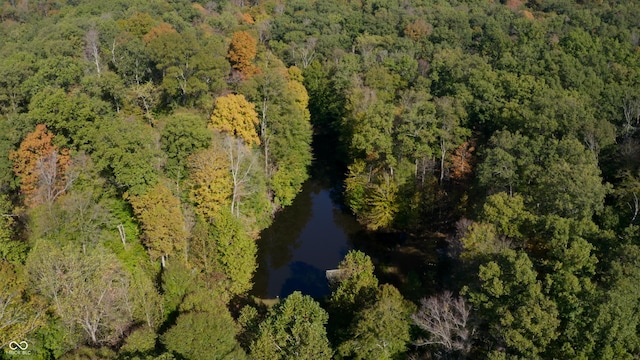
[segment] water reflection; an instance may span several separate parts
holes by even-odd
[[[311,179],[304,184],[302,191],[296,198],[291,206],[277,215],[272,226],[264,231],[259,241],[258,261],[259,267],[254,279],[255,285],[252,293],[259,297],[275,298],[277,296],[284,297],[297,290],[316,297],[321,297],[330,293],[324,274],[325,270],[335,268],[352,246],[351,236],[355,235],[361,229],[351,215],[344,213],[332,199],[330,185],[325,181]]]

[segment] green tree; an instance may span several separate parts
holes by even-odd
[[[432,160],[436,158],[439,151],[436,135],[438,134],[436,115],[436,108],[431,95],[424,91],[408,90],[402,94],[401,103],[401,110],[399,115],[396,120],[396,125],[394,128],[395,139],[394,140],[395,152],[399,158],[407,158],[414,163],[415,167],[414,174],[421,179],[423,185],[427,171],[427,164]]]
[[[330,285],[332,292],[329,301],[330,320],[329,325],[331,339],[332,343],[337,344],[347,340],[350,336],[348,329],[357,311],[369,305],[375,298],[378,286],[378,280],[374,274],[374,266],[370,257],[362,252],[353,250],[348,252],[338,266],[338,270],[335,276],[330,279]]]
[[[540,137],[531,138],[503,131],[495,134],[490,141],[491,147],[487,152],[485,160],[479,167],[478,176],[481,184],[490,189],[506,190],[511,194],[518,191],[523,195],[527,206],[535,205],[537,214],[552,214],[579,219],[588,218],[602,209],[604,197],[609,192],[609,186],[603,183],[595,156],[573,137],[559,140]],[[551,192],[547,189],[557,189]]]
[[[132,303],[132,313],[134,320],[144,322],[147,328],[155,331],[164,319],[164,311],[162,301],[162,297],[155,285],[151,276],[142,269],[137,268],[131,271],[131,279],[129,289],[129,296]]]
[[[33,53],[26,52],[16,52],[3,58],[0,62],[0,92],[0,108],[3,114],[11,112],[16,113],[25,108],[28,99],[28,95],[24,90],[23,84],[28,78],[32,76],[35,70],[34,67],[36,59]]]
[[[598,260],[593,253],[594,246],[586,240],[595,238],[599,231],[596,225],[588,220],[579,221],[572,219],[565,219],[550,215],[540,221],[540,228],[536,229],[536,234],[545,237],[546,243],[543,247],[549,250],[542,259],[544,266],[541,271],[546,272],[545,291],[548,295],[557,305],[560,324],[558,331],[559,337],[551,344],[554,357],[575,357],[591,346],[591,338],[584,335],[589,333],[592,328],[592,314],[593,308],[597,302],[597,295],[595,279],[595,271]]]
[[[46,87],[60,88],[68,92],[75,85],[79,83],[83,73],[83,66],[81,62],[80,57],[76,58],[68,55],[59,55],[51,54],[35,61],[34,67],[37,69],[33,75],[26,79],[22,84],[22,88],[32,96]]]
[[[544,211],[566,217],[580,218],[590,218],[593,214],[602,210],[604,197],[609,191],[609,186],[603,183],[595,155],[576,140],[568,139],[551,145],[554,149],[559,159],[550,154],[549,159],[545,167],[545,176],[540,176],[538,186],[534,188],[536,192],[535,196],[542,204]],[[555,189],[552,195],[547,189]]]
[[[155,134],[146,126],[140,123],[135,119],[123,119],[118,117],[114,119],[101,119],[96,127],[91,129],[91,144],[89,148],[97,168],[110,174],[121,191],[127,191],[133,195],[141,195],[157,183],[157,167],[159,152],[155,144]]]
[[[350,339],[340,345],[338,351],[341,356],[356,359],[395,359],[406,350],[406,345],[411,338],[410,331],[411,322],[409,317],[415,308],[405,300],[396,288],[385,283],[380,288],[374,302],[357,313],[350,329]]]
[[[365,159],[370,163],[377,167],[387,168],[392,173],[395,162],[393,155],[393,149],[392,134],[395,109],[393,105],[379,98],[379,92],[374,89],[363,87],[353,89],[350,99],[350,114],[343,121],[350,134],[350,148],[352,157]]]
[[[338,270],[336,277],[332,278],[331,283],[333,289],[330,300],[331,307],[337,309],[341,309],[346,313],[352,312],[371,301],[375,293],[378,286],[378,280],[374,274],[374,266],[369,256],[360,251],[350,251],[341,262],[338,266]]]
[[[486,332],[489,337],[484,340],[489,348],[509,355],[530,358],[538,358],[547,350],[547,346],[558,337],[558,328],[560,324],[557,305],[543,293],[541,283],[537,278],[537,274],[529,257],[523,252],[518,252],[511,250],[506,250],[498,255],[498,259],[480,266],[478,275],[480,282],[478,288],[472,290],[468,288],[464,290],[470,302],[477,309],[483,321],[481,330]]]
[[[436,109],[436,117],[438,121],[437,141],[438,141],[440,153],[440,182],[443,181],[445,174],[445,161],[449,153],[463,143],[471,135],[470,130],[462,126],[467,114],[460,101],[456,98],[442,97],[435,99]]]
[[[640,322],[637,299],[640,295],[636,284],[640,275],[637,267],[640,251],[636,245],[628,245],[620,247],[618,259],[611,264],[611,269],[607,272],[604,283],[608,284],[607,291],[602,292],[600,304],[594,306],[595,312],[593,329],[589,337],[595,340],[595,344],[584,350],[591,351],[586,354],[587,357],[606,359],[632,359],[640,348],[640,339],[637,332],[637,327]]]
[[[331,359],[332,353],[326,335],[325,325],[328,318],[327,313],[311,297],[303,295],[299,292],[294,292],[281,303],[272,308],[264,322],[260,324],[259,333],[256,339],[250,346],[252,358],[259,360],[275,360],[295,358],[300,359]]]
[[[147,327],[139,328],[128,335],[123,346],[119,350],[119,354],[138,354],[151,353],[155,348],[156,344],[157,336],[156,332],[152,329]]]
[[[29,105],[28,115],[33,121],[47,125],[56,135],[56,144],[78,149],[79,148],[86,150],[87,146],[91,139],[91,131],[102,118],[111,114],[109,104],[96,96],[88,96],[85,91],[74,90],[68,93],[62,89],[53,87],[45,87],[33,96]]]
[[[167,156],[167,161],[164,166],[165,173],[178,184],[187,176],[187,159],[190,155],[198,151],[207,147],[211,141],[211,135],[206,126],[206,121],[196,114],[185,111],[179,111],[168,117],[161,134],[162,149]]]
[[[218,314],[207,312],[204,313],[192,312],[181,314],[176,321],[176,325],[169,329],[162,337],[162,341],[169,350],[187,359],[201,359],[205,358],[228,359],[244,359],[245,355],[235,339],[234,335],[236,331],[233,320],[226,309],[219,312],[225,311],[227,314]]]
[[[144,84],[149,82],[152,68],[151,59],[151,53],[147,50],[144,42],[140,36],[134,36],[134,33],[124,32],[114,35],[110,51],[110,63],[127,86]]]
[[[216,304],[206,307],[210,310],[196,309],[183,312],[178,316],[175,324],[161,336],[161,340],[168,350],[186,359],[202,359],[206,358],[225,359],[245,359],[246,357],[235,338],[237,331],[237,326],[224,304]],[[209,297],[207,301],[212,302]]]
[[[281,62],[271,54],[265,54],[261,73],[254,76],[243,84],[241,89],[255,105],[259,119],[259,134],[261,147],[264,160],[264,171],[268,178],[276,206],[288,206],[300,189],[307,176],[306,168],[311,164],[311,149],[310,145],[312,132],[308,107],[309,98],[306,90],[302,84],[303,79],[299,69],[292,67],[287,70]]]
[[[170,98],[180,99],[180,105],[192,105],[201,104],[205,95],[212,91],[220,91],[225,86],[219,81],[228,73],[229,67],[222,54],[223,49],[222,40],[215,36],[211,36],[208,43],[204,49],[191,31],[185,31],[177,32],[170,24],[162,23],[156,27],[144,37],[151,55],[151,59],[156,63],[156,68],[162,72],[162,82],[161,87]]]
[[[220,267],[221,272],[225,275],[226,279],[224,285],[231,295],[236,295],[244,293],[252,288],[252,282],[253,274],[257,266],[256,259],[257,247],[255,241],[249,237],[239,220],[233,216],[230,212],[223,210],[214,218],[211,233],[216,245],[215,244],[216,257]]]
[[[188,268],[186,264],[178,261],[168,263],[161,273],[162,292],[164,303],[163,307],[167,315],[176,315],[178,311],[189,294],[193,293],[202,282],[198,282],[198,273],[197,269]]]

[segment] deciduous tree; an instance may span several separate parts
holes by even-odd
[[[145,322],[147,327],[153,331],[157,330],[164,318],[164,312],[162,298],[151,277],[140,268],[136,268],[131,273],[131,279],[129,289],[129,295],[132,305],[132,313],[134,320]]]
[[[130,323],[131,317],[127,307],[127,294],[129,279],[117,258],[109,251],[101,247],[90,248],[85,255],[76,245],[71,244],[61,248],[40,240],[31,252],[27,261],[27,268],[35,288],[50,300],[57,314],[71,329],[83,332],[90,342],[95,345],[113,343],[122,336],[123,331]]]
[[[227,58],[232,65],[232,67],[240,72],[245,77],[249,77],[256,73],[256,68],[253,61],[257,53],[257,40],[246,31],[238,31],[233,34],[227,55]]]
[[[281,303],[273,307],[264,322],[260,324],[259,333],[256,340],[251,345],[251,357],[257,360],[281,360],[293,358],[302,359],[331,359],[332,353],[326,335],[325,325],[328,318],[327,313],[311,297],[303,295],[299,292],[294,292]]]
[[[479,273],[479,288],[471,291],[467,290],[467,295],[471,304],[477,309],[483,321],[482,330],[487,331],[490,338],[487,345],[491,348],[509,355],[522,356],[530,358],[538,357],[546,351],[549,344],[558,337],[558,328],[560,324],[557,305],[543,293],[541,283],[537,278],[537,274],[529,257],[523,251],[505,250],[496,259],[480,266]]]
[[[97,168],[110,174],[118,187],[132,195],[141,195],[157,183],[157,170],[159,152],[155,144],[156,135],[149,127],[142,124],[133,118],[124,119],[120,118],[113,119],[101,119],[91,133],[92,156]]]
[[[229,95],[218,97],[215,102],[215,106],[212,114],[210,126],[214,129],[219,131],[228,133],[233,136],[243,140],[248,145],[256,145],[260,144],[260,139],[256,131],[256,127],[259,123],[258,115],[255,109],[255,105],[246,100],[243,94],[229,94]]]
[[[14,163],[14,173],[21,179],[21,193],[25,195],[25,203],[31,206],[44,202],[51,202],[70,187],[70,179],[66,179],[65,173],[69,164],[70,158],[67,150],[60,150],[52,143],[54,135],[46,130],[46,125],[38,125],[34,131],[28,134],[21,144],[19,149],[10,153],[10,158]]]
[[[438,120],[438,130],[437,135],[440,153],[440,181],[443,181],[445,174],[445,161],[452,150],[460,146],[470,135],[470,130],[462,126],[467,114],[459,99],[447,97],[435,98],[436,108],[436,117]]]
[[[161,338],[163,344],[171,351],[187,359],[203,359],[207,358],[236,360],[245,359],[246,355],[239,345],[235,338],[238,329],[226,307],[222,304],[217,304],[208,311],[195,310],[182,312],[176,320],[175,324],[164,333]],[[206,301],[212,301],[209,297]]]
[[[162,130],[161,139],[163,151],[167,154],[168,158],[164,168],[166,173],[170,178],[175,180],[177,184],[185,178],[187,174],[187,158],[192,154],[199,150],[206,148],[211,143],[211,133],[206,127],[206,120],[196,114],[184,111],[185,112],[177,112],[167,118],[167,122]]]
[[[257,247],[255,241],[249,237],[239,220],[233,216],[230,212],[222,210],[214,219],[211,231],[211,235],[216,244],[215,249],[215,255],[219,264],[220,269],[227,279],[223,282],[231,295],[237,295],[242,294],[251,289],[253,274],[257,266],[256,259]]]
[[[378,285],[378,280],[374,274],[374,267],[370,257],[360,251],[350,251],[340,263],[335,277],[330,280],[330,285],[332,289],[332,293],[329,301],[329,310],[331,315],[329,325],[331,340],[333,344],[338,344],[349,339],[350,335],[348,331],[350,325],[357,311],[369,305],[375,298]]]
[[[443,347],[449,353],[455,352],[468,353],[471,349],[473,332],[470,325],[470,313],[471,309],[462,297],[453,297],[452,292],[446,291],[445,292],[428,298],[421,299],[419,312],[413,314],[412,318],[416,325],[430,334],[429,338],[419,341],[419,345],[423,345],[436,344]]]
[[[21,341],[36,329],[44,325],[46,306],[46,300],[34,294],[28,294],[23,268],[12,265],[0,259],[0,350],[8,345],[10,341]]]
[[[558,140],[541,137],[530,138],[517,134],[511,134],[506,130],[495,134],[490,141],[491,147],[487,152],[485,162],[479,166],[478,173],[480,183],[490,189],[506,190],[511,194],[518,192],[522,193],[527,204],[536,204],[536,213],[554,214],[578,219],[589,218],[603,207],[604,197],[609,190],[609,186],[603,183],[594,153],[588,150],[578,141],[572,138]],[[547,189],[557,189],[551,192]]]
[[[309,98],[306,90],[302,84],[302,75],[298,68],[292,67],[287,70],[281,62],[271,54],[266,54],[262,59],[261,73],[253,77],[242,85],[241,91],[256,104],[259,117],[259,131],[260,143],[264,160],[264,170],[277,207],[290,205],[292,200],[299,191],[302,184],[307,177],[306,169],[311,161],[311,131],[309,110],[307,109]]]
[[[392,359],[404,352],[410,339],[410,315],[414,310],[393,285],[384,284],[380,288],[374,302],[357,313],[350,329],[350,339],[340,345],[338,350],[340,355],[355,359]]]
[[[12,212],[13,208],[9,199],[8,196],[3,194],[4,195],[0,195],[0,262],[5,261],[14,264],[23,263],[26,258],[28,251],[28,247],[26,241],[18,238],[15,229],[16,222],[14,221],[15,216]]]
[[[196,204],[196,212],[206,220],[212,218],[224,208],[228,208],[231,202],[231,198],[233,194],[233,184],[231,175],[229,169],[229,159],[221,144],[217,141],[212,143],[208,149],[197,152],[191,155],[187,161],[189,165],[189,193],[190,199]]]
[[[159,184],[143,195],[130,197],[130,202],[132,205],[135,213],[141,224],[143,232],[143,241],[149,252],[152,259],[156,259],[160,258],[164,268],[167,257],[184,250],[186,243],[187,234],[184,217],[182,213],[180,201],[168,188],[163,185]]]

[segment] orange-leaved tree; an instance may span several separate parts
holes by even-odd
[[[239,71],[244,77],[249,77],[257,72],[257,68],[252,62],[256,56],[257,52],[257,40],[246,31],[239,31],[234,33],[228,51],[227,58],[234,69]]]
[[[163,22],[152,28],[143,37],[143,39],[147,44],[165,34],[170,34],[177,33],[176,29],[170,24]]]
[[[10,160],[14,163],[13,170],[16,176],[20,178],[20,191],[25,197],[25,204],[29,206],[35,206],[44,202],[51,203],[68,189],[74,179],[66,174],[70,164],[70,157],[67,149],[60,149],[52,143],[55,135],[46,130],[46,125],[41,124],[36,126],[35,130],[27,135],[17,151],[11,151],[9,155]]]
[[[470,141],[466,141],[456,148],[451,155],[450,176],[451,179],[458,182],[463,182],[469,179],[473,171],[473,153],[475,150],[475,143],[471,139]]]

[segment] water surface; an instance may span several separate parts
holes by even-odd
[[[285,297],[298,289],[308,295],[319,298],[329,294],[328,284],[325,277],[326,270],[335,268],[353,246],[353,240],[362,235],[363,230],[352,215],[341,206],[342,181],[345,170],[344,165],[339,163],[336,146],[336,139],[329,136],[317,135],[314,139],[313,146],[315,159],[310,170],[310,179],[302,185],[302,189],[291,205],[277,214],[271,226],[263,231],[258,242],[258,269],[254,277],[253,295],[263,298]]]
[[[297,290],[314,297],[321,297],[328,294],[329,290],[325,275],[325,270],[335,268],[353,246],[351,238],[361,230],[353,216],[345,212],[332,196],[330,182],[314,177],[304,184],[301,192],[290,207],[277,214],[272,225],[262,233],[258,243],[258,261],[259,267],[254,277],[255,286],[252,293],[258,297],[267,298],[284,297]]]

